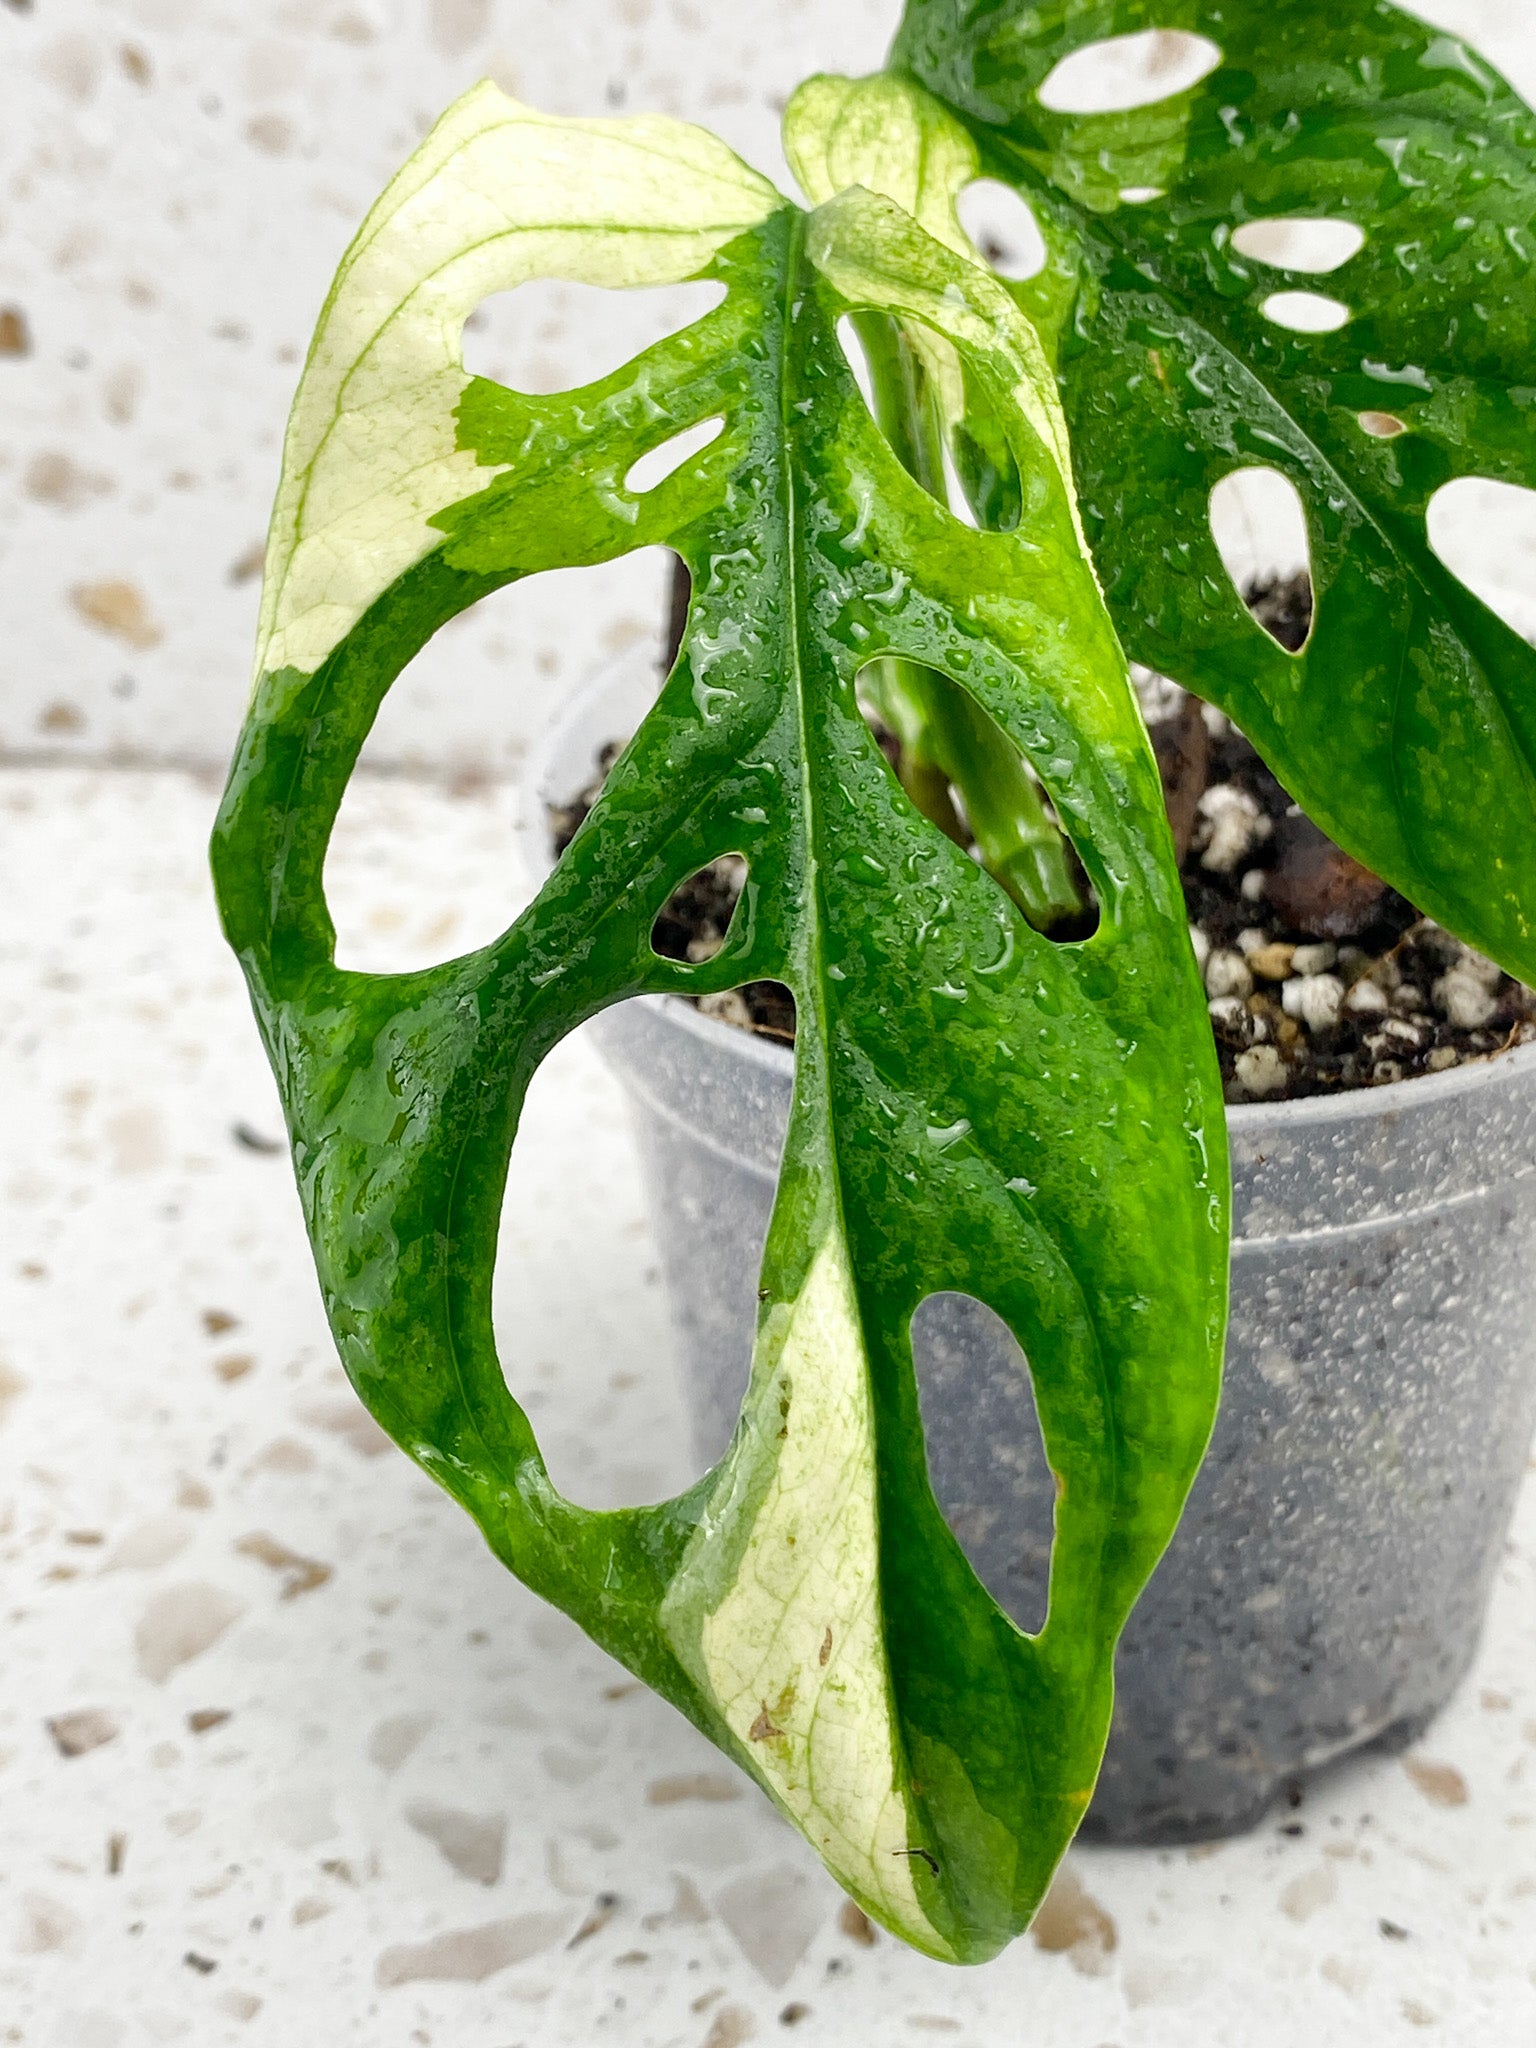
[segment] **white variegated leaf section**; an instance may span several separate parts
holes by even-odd
[[[763,1333],[773,1370],[753,1387],[746,1440],[739,1440],[661,1612],[683,1662],[712,1696],[764,1779],[844,1886],[880,1909],[882,1918],[931,1955],[951,1952],[918,1901],[913,1875],[901,1742],[892,1705],[880,1614],[875,1448],[868,1368],[844,1246],[835,1235],[819,1248],[800,1294]],[[721,1553],[739,1549],[738,1563],[700,1616]]]
[[[312,674],[375,599],[442,538],[427,519],[488,484],[498,472],[456,446],[455,408],[469,380],[462,363],[462,324],[481,299],[541,276],[615,287],[670,284],[695,276],[721,247],[783,204],[775,189],[706,131],[666,117],[565,120],[536,113],[485,81],[455,102],[381,197],[343,261],[320,320],[291,415],[268,550],[257,646],[256,676],[287,666]]]
[[[1002,283],[972,260],[960,264],[883,195],[855,186],[819,207],[811,222],[806,246],[811,260],[845,299],[933,329],[941,340],[991,356],[1007,366],[1011,396],[1055,466],[1073,518],[1084,560],[1092,564],[1078,509],[1067,426],[1055,378],[1036,331]]]
[[[856,80],[825,74],[806,80],[792,96],[783,121],[784,148],[792,170],[814,207],[855,185],[887,197],[918,221],[927,233],[970,262],[980,260],[955,211],[956,196],[979,172],[977,147],[963,125],[931,95],[905,81],[882,73]]]

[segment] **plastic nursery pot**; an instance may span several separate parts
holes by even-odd
[[[1084,1838],[1131,1843],[1189,1842],[1251,1827],[1283,1789],[1354,1749],[1411,1742],[1447,1700],[1471,1660],[1536,1420],[1536,1046],[1478,1064],[1337,1097],[1230,1109],[1234,1203],[1231,1319],[1221,1408],[1211,1448],[1175,1538],[1121,1639],[1114,1724]],[[680,999],[646,997],[605,1014],[593,1028],[633,1107],[700,1457],[712,1461],[725,1447],[748,1379],[757,1274],[791,1096],[791,1050],[703,1016]],[[914,1318],[914,1348],[933,1490],[981,1579],[1023,1627],[1043,1616],[1054,1494],[1019,1346],[992,1313],[964,1296],[935,1296]],[[589,780],[597,746],[632,729],[655,687],[640,664],[603,678],[556,740],[525,827],[531,865],[549,867],[543,801],[568,797]]]

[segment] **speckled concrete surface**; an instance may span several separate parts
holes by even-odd
[[[1350,1767],[1250,1838],[1189,1853],[1077,1852],[1040,1928],[989,1968],[956,1974],[870,1937],[796,1839],[692,1730],[499,1571],[460,1512],[379,1438],[343,1383],[329,1351],[285,1158],[264,1149],[279,1121],[236,971],[217,940],[201,855],[214,794],[191,776],[60,769],[0,773],[3,1255],[0,1259],[0,1704],[0,2041],[35,2048],[225,2047],[722,2048],[781,2039],[818,2044],[951,2040],[965,2048],[1328,2048],[1419,2042],[1515,2048],[1536,2037],[1536,1485],[1527,1487],[1477,1670],[1418,1752]],[[498,1297],[502,1338],[561,1485],[593,1504],[658,1496],[690,1476],[648,1230],[616,1087],[579,1041],[541,1076],[515,1164]],[[361,780],[351,792],[330,879],[349,958],[381,967],[440,957],[499,927],[516,902],[508,796]]]

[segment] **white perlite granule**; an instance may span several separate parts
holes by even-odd
[[[1388,998],[1384,990],[1372,979],[1362,978],[1352,985],[1345,1000],[1345,1008],[1353,1017],[1384,1016],[1389,1008]]]
[[[1497,1007],[1494,995],[1479,975],[1459,961],[1456,966],[1434,983],[1433,992],[1434,1000],[1455,1028],[1470,1030],[1478,1029],[1488,1023]]]
[[[1205,966],[1204,978],[1208,997],[1214,998],[1228,996],[1246,997],[1252,993],[1254,984],[1251,972],[1240,954],[1229,949],[1218,949],[1211,952]]]
[[[1329,973],[1301,974],[1285,983],[1282,989],[1282,1003],[1286,1014],[1302,1022],[1312,1031],[1323,1031],[1338,1024],[1345,997],[1345,986],[1338,977]]]
[[[1201,795],[1198,808],[1204,824],[1201,866],[1212,873],[1230,874],[1258,844],[1269,837],[1272,825],[1253,797],[1229,783],[1210,787]]]
[[[1272,1094],[1284,1087],[1287,1077],[1286,1065],[1274,1046],[1261,1043],[1240,1054],[1235,1061],[1235,1076],[1249,1094],[1260,1097]]]

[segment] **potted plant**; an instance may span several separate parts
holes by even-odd
[[[1026,1925],[1090,1800],[1111,1720],[1115,1642],[1179,1520],[1216,1417],[1228,1288],[1227,1109],[1157,768],[1121,646],[1230,713],[1316,824],[1466,946],[1444,970],[1536,977],[1531,808],[1535,656],[1436,563],[1422,521],[1433,489],[1464,468],[1525,480],[1532,117],[1473,53],[1386,5],[1176,7],[1179,26],[1220,37],[1205,79],[1142,111],[1082,117],[1050,110],[1060,63],[1083,44],[1145,25],[1141,0],[1045,9],[913,0],[885,75],[808,81],[788,107],[785,141],[810,210],[786,199],[705,132],[668,119],[552,120],[482,84],[451,108],[371,212],[327,299],[294,407],[267,559],[253,704],[213,843],[219,902],[279,1078],[322,1287],[343,1364],[383,1427],[472,1512],[498,1555],[749,1770],[871,1915],[932,1956],[980,1961]],[[652,1508],[591,1513],[555,1492],[492,1342],[490,1286],[502,1192],[523,1092],[542,1055],[576,1024],[636,994],[706,996],[767,980],[791,991],[796,1036],[784,1148],[758,1282],[752,1376],[729,1448],[685,1495]],[[494,945],[424,973],[379,977],[337,971],[321,876],[331,822],[383,692],[440,624],[513,578],[664,542],[692,572],[688,629],[664,687],[531,907]],[[999,1608],[946,1521],[931,1486],[909,1330],[921,1303],[959,1293],[995,1312],[1025,1349],[1054,1496],[1046,1615],[1028,1632]],[[713,277],[727,288],[717,309],[594,386],[535,398],[465,375],[458,336],[478,300],[539,274],[624,286]],[[1295,478],[1312,531],[1316,619],[1295,654],[1253,624],[1208,538],[1211,485],[1256,452]],[[1349,1181],[1403,1173],[1391,1134],[1429,1113],[1433,1191],[1470,1210],[1510,1107],[1476,1082],[1499,1063],[1364,1096]],[[1364,229],[1346,324],[1325,335],[1278,324],[1275,273],[1233,245],[1240,224],[1320,211]],[[954,198],[983,169],[1026,192],[1050,253],[1035,281],[1000,280],[959,228]],[[652,937],[678,886],[730,854],[745,877],[712,957],[668,958]],[[1293,1130],[1287,1257],[1337,1220]],[[717,437],[648,491],[631,478],[640,457],[715,419]],[[1501,1356],[1494,1417],[1506,1441],[1529,1421],[1529,1387]],[[1468,1389],[1412,1383],[1411,1430]],[[1523,1244],[1530,1209],[1502,1186],[1505,1253]],[[1382,1493],[1383,1538],[1427,1507]],[[869,406],[838,334],[848,319],[867,362]],[[902,743],[900,781],[864,711]]]

